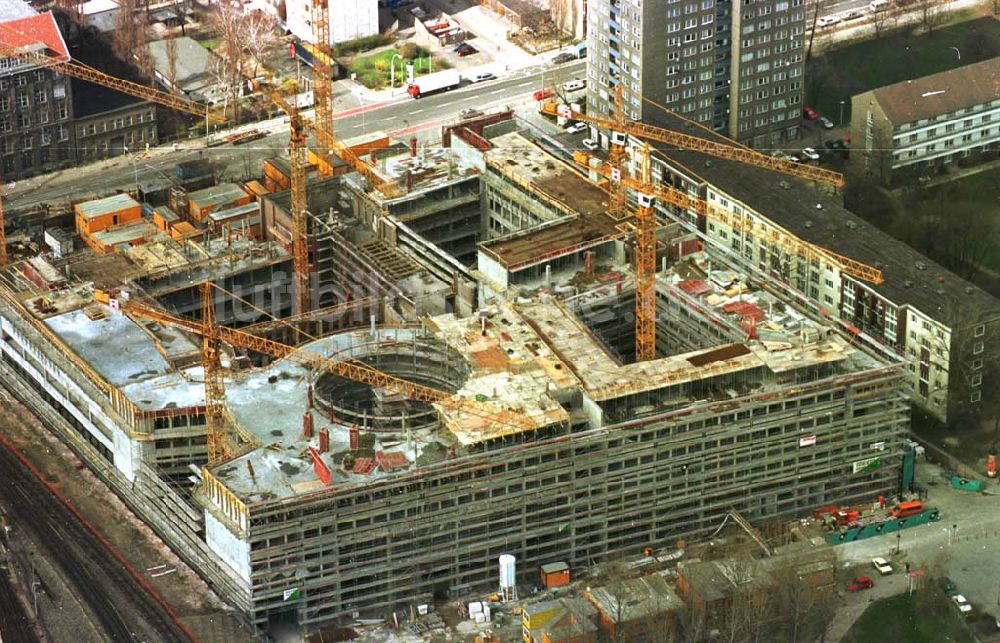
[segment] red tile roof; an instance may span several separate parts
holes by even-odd
[[[46,12],[36,15],[7,21],[0,24],[0,43],[6,48],[18,49],[27,48],[40,43],[45,45],[48,50],[47,55],[65,60],[70,58],[68,49],[51,12]]]

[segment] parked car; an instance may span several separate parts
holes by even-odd
[[[835,125],[831,120],[824,116],[819,116],[818,120],[822,126],[826,129],[833,129]]]
[[[819,113],[814,110],[809,106],[805,106],[802,111],[803,113],[803,117],[808,120],[814,120],[819,117]]]
[[[858,10],[848,10],[841,14],[841,20],[848,21],[858,19],[863,17],[862,11]]]
[[[540,101],[554,96],[554,91],[551,89],[542,89],[534,91],[533,95],[533,100]]]
[[[473,108],[464,108],[459,114],[460,118],[465,119],[470,119],[485,115],[483,111]]]
[[[788,160],[789,158],[788,154],[781,150],[775,150],[770,153],[771,156],[776,158],[780,160]]]
[[[803,158],[814,161],[818,161],[820,157],[814,148],[808,147],[803,149],[800,153]]]
[[[874,13],[874,12],[883,11],[887,9],[889,4],[888,0],[872,0],[869,4],[869,10]]]
[[[892,573],[893,569],[891,565],[888,561],[881,557],[877,557],[872,559],[872,564],[875,569],[882,575],[888,575]]]
[[[818,27],[824,27],[832,25],[840,22],[840,17],[833,15],[818,18],[816,23]]]
[[[589,138],[587,138],[582,141],[582,145],[587,149],[592,151],[599,148],[598,142]]]
[[[470,76],[470,82],[477,83],[491,80],[495,80],[497,76],[491,72],[480,72]]]
[[[799,155],[798,155],[792,154],[794,155],[789,155],[786,160],[787,160],[794,163],[798,163],[802,161],[802,160]]]
[[[972,606],[962,594],[955,594],[952,598],[953,603],[954,603],[959,611],[962,615],[966,615],[972,612]]]
[[[953,581],[949,578],[946,577],[940,580],[940,588],[945,595],[952,596],[957,594],[957,587]]]
[[[461,48],[467,45],[465,41],[461,41],[459,42],[454,44],[451,48],[452,51],[457,51]]]
[[[854,592],[872,588],[874,584],[873,580],[867,576],[860,576],[847,583],[847,590]]]
[[[587,129],[587,125],[582,122],[576,122],[566,126],[565,129],[566,133],[573,134],[585,131]]]
[[[460,57],[463,57],[477,53],[478,53],[478,49],[466,43],[462,43],[464,44],[458,49],[456,51]]]
[[[577,79],[573,79],[563,83],[562,87],[564,91],[568,92],[577,91],[585,88],[586,84],[585,80]]]
[[[564,52],[557,55],[552,59],[552,63],[557,64],[562,64],[577,60],[577,57],[574,53]]]

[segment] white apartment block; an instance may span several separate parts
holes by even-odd
[[[939,421],[954,423],[970,416],[996,413],[989,392],[1000,388],[1000,301],[844,209],[839,199],[819,194],[805,183],[764,169],[661,146],[653,158],[653,178],[709,202],[711,215],[705,218],[672,206],[660,212],[664,217],[687,224],[689,232],[696,228],[713,247],[740,261],[774,288],[794,290],[822,314],[839,320],[854,332],[869,335],[908,361],[911,402]],[[812,248],[824,248],[881,270],[885,281],[878,285],[853,275],[833,256],[796,242],[803,239]]]
[[[945,72],[872,90],[852,97],[852,155],[850,169],[851,176],[882,184],[897,184],[933,173],[940,166],[952,163],[970,163],[995,156],[1000,139],[1000,57]]]
[[[379,33],[378,10],[378,0],[329,0],[329,26],[331,38],[331,45]],[[286,28],[299,38],[308,42],[313,42],[312,9],[314,3],[310,0],[287,0],[286,5],[287,13]]]

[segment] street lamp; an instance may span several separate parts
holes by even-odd
[[[844,99],[839,102],[840,110],[839,125],[842,126],[843,124],[843,112],[845,103]]]
[[[395,88],[394,81],[394,72],[395,68],[394,63],[395,59],[398,58],[402,60],[403,58],[399,53],[394,53],[390,60],[390,84],[391,94],[393,93]]]
[[[133,154],[130,153],[127,145],[123,145],[123,151],[127,158],[132,162],[134,171],[134,180],[135,198],[138,199],[139,195],[138,189],[137,166],[136,161]]]

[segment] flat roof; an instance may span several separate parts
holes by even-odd
[[[544,261],[546,257],[557,256],[562,251],[596,244],[627,234],[627,230],[608,213],[609,196],[603,190],[562,160],[552,155],[519,133],[514,132],[491,139],[495,147],[483,153],[487,164],[505,176],[512,178],[515,184],[528,185],[551,206],[565,213],[565,218],[541,224],[537,226],[480,243],[480,248],[509,270],[513,270]]]
[[[910,246],[882,231],[845,208],[841,198],[821,194],[808,182],[779,172],[656,143],[655,153],[743,203],[796,237],[839,254],[881,269],[885,280],[882,284],[860,281],[863,285],[897,305],[911,305],[929,317],[950,326],[957,320],[975,311],[985,318],[1000,314],[1000,302],[988,293],[926,257]],[[657,115],[655,125],[685,132],[691,129],[680,118]],[[698,128],[694,135],[721,141],[729,140]]]
[[[260,209],[260,202],[252,201],[249,203],[230,208],[215,210],[208,214],[209,218],[215,221],[223,221],[235,217],[245,216],[258,213]]]
[[[134,207],[140,207],[140,203],[127,194],[123,193],[111,196],[75,204],[76,211],[84,217],[88,219]]]
[[[137,239],[158,234],[162,232],[152,224],[144,219],[134,221],[104,229],[93,234],[92,237],[96,242],[107,245],[115,245],[124,243],[128,243]]]
[[[200,207],[205,207],[214,205],[231,203],[235,200],[251,196],[238,185],[234,183],[222,183],[217,185],[188,193],[189,202]]]

